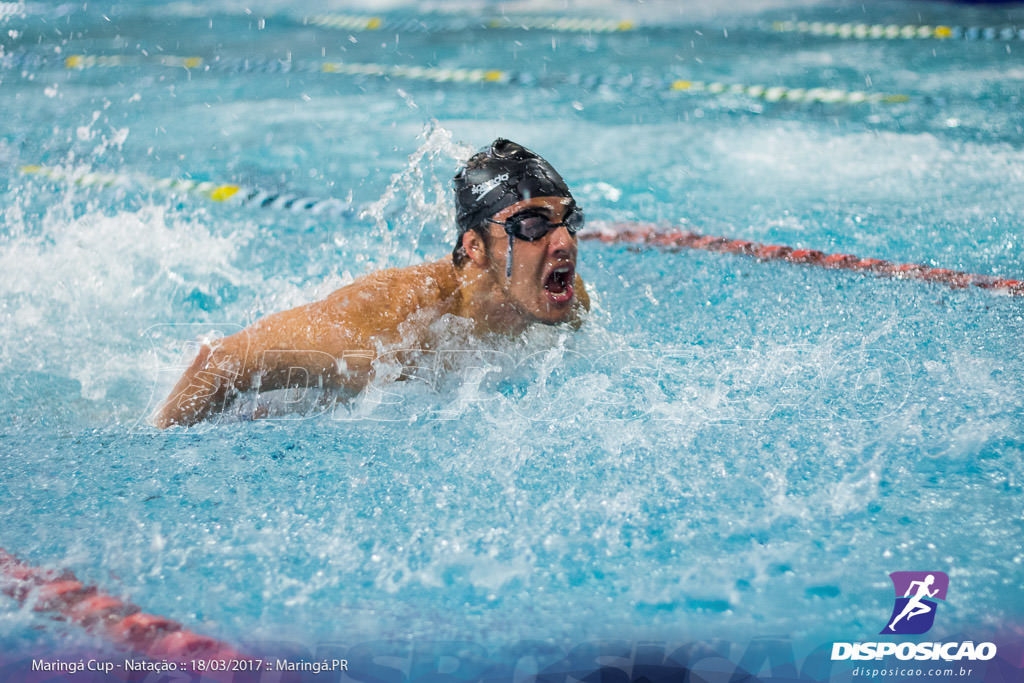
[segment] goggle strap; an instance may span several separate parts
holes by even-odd
[[[508,248],[506,262],[506,278],[510,280],[512,272],[512,254],[513,250],[514,238],[513,234],[509,233],[508,236]]]

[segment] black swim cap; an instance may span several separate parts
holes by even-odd
[[[454,185],[458,234],[456,250],[460,247],[462,235],[467,231],[477,227],[500,210],[525,199],[547,196],[572,198],[570,191],[562,178],[546,160],[523,146],[499,137],[488,147],[475,154],[454,177]]]

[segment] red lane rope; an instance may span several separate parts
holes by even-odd
[[[138,607],[82,583],[69,571],[58,572],[30,566],[0,548],[0,590],[22,603],[31,605],[33,610],[76,624],[116,645],[153,659],[179,661],[249,659],[227,644],[195,633],[170,619],[145,613]]]
[[[920,280],[939,283],[957,289],[971,286],[993,291],[1004,292],[1012,296],[1024,296],[1024,281],[963,272],[917,264],[897,263],[881,259],[863,258],[848,254],[830,254],[810,249],[799,249],[781,245],[772,245],[744,240],[704,235],[678,229],[660,230],[654,225],[638,223],[614,223],[601,230],[580,233],[578,238],[609,243],[631,243],[677,249],[686,248],[717,252],[749,255],[763,261],[776,260],[831,269],[842,269],[908,280]]]

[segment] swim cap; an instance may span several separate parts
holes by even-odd
[[[456,216],[458,231],[457,250],[463,233],[478,226],[499,211],[524,199],[547,196],[572,198],[570,191],[562,178],[546,160],[523,146],[499,137],[488,147],[475,154],[456,175],[453,182],[455,192]]]

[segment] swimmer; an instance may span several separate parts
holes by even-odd
[[[458,235],[451,255],[434,262],[371,273],[315,302],[265,317],[244,330],[203,346],[152,420],[158,428],[193,425],[225,409],[240,392],[304,386],[324,386],[356,392],[364,388],[373,376],[373,363],[381,348],[424,349],[430,345],[429,325],[447,314],[468,320],[475,336],[518,335],[534,324],[579,326],[590,300],[576,271],[578,230],[583,226],[583,215],[563,179],[546,160],[514,142],[500,138],[468,160],[453,179]]]
[[[889,631],[895,632],[894,626],[903,618],[909,621],[913,617],[930,612],[932,608],[921,600],[926,597],[934,597],[939,591],[938,587],[933,591],[929,590],[935,580],[934,575],[928,574],[924,580],[911,582],[904,596],[910,598],[901,612],[888,626]]]

